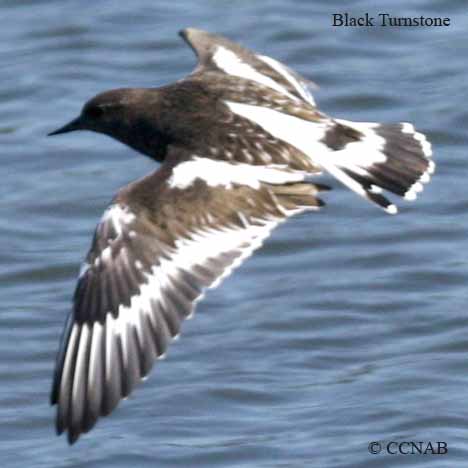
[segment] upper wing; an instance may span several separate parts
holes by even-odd
[[[301,101],[315,107],[315,102],[308,88],[312,83],[276,60],[266,56],[258,55],[247,49],[221,36],[192,28],[187,28],[180,32],[181,37],[190,45],[196,54],[199,62],[195,72],[201,72],[214,69],[225,73],[254,81],[275,90],[293,101]]]
[[[202,296],[205,289],[216,285],[259,246],[275,226],[290,215],[306,209],[317,209],[322,203],[315,195],[323,187],[301,182],[302,176],[272,167],[268,168],[194,158],[171,168],[166,163],[160,170],[122,190],[106,211],[97,227],[91,249],[83,265],[75,292],[73,308],[68,319],[58,354],[51,397],[51,402],[58,405],[56,425],[59,434],[67,430],[70,443],[93,427],[99,416],[109,414],[122,398],[128,395],[138,381],[148,373],[156,359],[164,354],[171,339],[179,334],[182,320],[191,315],[195,304]]]

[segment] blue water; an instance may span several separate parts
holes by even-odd
[[[1,467],[126,467],[130,466],[233,467],[461,467],[468,455],[468,229],[466,76],[468,48],[466,2],[430,0],[379,2],[360,0],[346,7],[353,14],[388,12],[400,16],[449,16],[452,23],[449,28],[332,28],[331,14],[344,11],[343,1],[263,1],[135,2],[23,1],[3,0],[0,4],[0,107],[1,183],[0,276],[2,307],[0,318],[0,457]],[[195,318],[185,324],[182,338],[172,346],[166,360],[159,362],[150,376],[119,409],[71,448],[53,433],[54,410],[47,405],[55,354],[80,263],[90,243],[92,230],[106,205],[118,188],[150,171],[154,164],[106,137],[84,132],[48,139],[45,134],[72,119],[87,99],[105,89],[127,86],[157,86],[179,79],[195,66],[195,57],[175,33],[187,25],[220,32],[254,49],[280,59],[321,86],[314,93],[322,110],[337,117],[368,121],[411,121],[429,136],[434,145],[438,172],[417,203],[402,203],[399,216],[390,217],[325,177],[335,190],[326,195],[327,207],[319,213],[298,216],[279,228],[259,252],[199,304]],[[370,455],[369,441],[402,441],[446,441],[447,455]]]

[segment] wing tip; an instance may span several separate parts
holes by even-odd
[[[211,37],[213,35],[203,30],[192,27],[187,27],[178,31],[178,35],[185,41],[193,48],[196,49],[193,45],[193,41],[198,40],[203,38],[203,36],[207,38]]]
[[[80,436],[81,432],[79,430],[75,431],[73,431],[69,430],[67,434],[67,440],[69,445],[71,446],[75,444]]]
[[[191,28],[189,27],[187,28],[179,29],[178,34],[182,39],[187,40],[189,32]]]

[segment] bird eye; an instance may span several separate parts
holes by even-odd
[[[86,111],[87,116],[94,119],[101,117],[103,113],[103,109],[102,108],[97,106],[95,106],[88,108]]]

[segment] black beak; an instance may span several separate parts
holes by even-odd
[[[47,136],[51,136],[69,132],[82,129],[84,128],[82,127],[80,117],[78,117],[73,120],[64,126],[54,131],[49,133]]]

